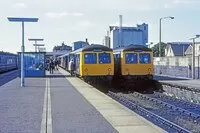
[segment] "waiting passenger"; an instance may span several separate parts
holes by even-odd
[[[74,68],[75,70],[74,65],[74,61],[71,59],[69,63],[69,70],[71,74],[71,76],[73,76]]]
[[[58,60],[56,59],[54,59],[54,65],[56,66],[54,66],[57,71],[58,69]]]
[[[49,64],[50,73],[53,73],[54,67],[54,63],[52,59]]]

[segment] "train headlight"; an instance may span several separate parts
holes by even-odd
[[[125,70],[128,75],[129,75],[129,69],[127,67]]]
[[[148,71],[150,75],[151,73],[151,68],[148,68]]]
[[[111,68],[108,68],[108,74],[109,76],[111,72]]]

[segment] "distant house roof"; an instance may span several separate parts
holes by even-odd
[[[65,51],[72,50],[72,47],[70,46],[68,46],[63,43],[62,44],[61,46],[54,46],[53,51]]]
[[[170,45],[172,50],[174,54],[174,56],[181,56],[185,54],[185,52],[187,49],[191,44],[189,41],[189,43],[185,42],[172,42],[167,44]]]
[[[169,42],[166,44],[176,44],[183,45],[181,44],[186,45],[191,45],[193,43],[191,42]]]

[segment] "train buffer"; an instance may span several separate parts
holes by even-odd
[[[68,133],[115,133],[119,132],[122,133],[137,132],[160,133],[165,131],[133,112],[115,101],[106,95],[98,91],[94,88],[76,77],[71,77],[67,72],[60,69],[60,72],[56,71],[51,75],[46,71],[46,77],[34,78],[25,78],[25,87],[21,87],[20,82],[20,78],[18,77],[5,84],[0,87],[0,132],[11,133],[19,132],[20,133]]]

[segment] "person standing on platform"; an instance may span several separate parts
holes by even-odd
[[[55,68],[57,71],[58,69],[58,60],[56,59],[54,60]]]
[[[50,73],[54,74],[53,73],[54,67],[54,63],[52,59],[49,64],[50,69]]]
[[[71,74],[71,76],[73,76],[74,70],[74,62],[72,58],[69,63],[69,70]]]

